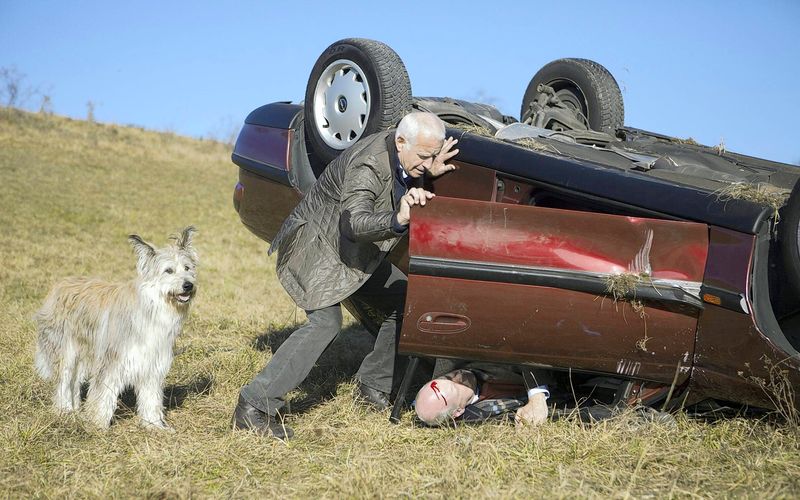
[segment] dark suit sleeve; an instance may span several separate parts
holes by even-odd
[[[386,190],[385,185],[386,180],[381,180],[377,171],[366,162],[349,167],[342,194],[340,221],[340,233],[350,240],[355,242],[376,241],[397,237],[393,229],[394,210],[375,212],[376,200]]]

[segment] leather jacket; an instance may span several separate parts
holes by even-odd
[[[305,196],[285,220],[272,243],[268,253],[278,250],[277,275],[282,285],[298,306],[306,310],[320,309],[342,301],[356,291],[371,275],[386,255],[403,235],[394,232],[392,223],[398,200],[394,199],[394,170],[398,164],[393,129],[364,138],[332,161]]]

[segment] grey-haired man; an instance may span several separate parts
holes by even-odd
[[[388,408],[394,366],[396,338],[402,318],[406,286],[406,276],[384,258],[406,231],[411,221],[411,206],[426,204],[434,195],[420,187],[407,187],[425,175],[438,176],[456,167],[447,163],[459,150],[451,148],[458,141],[445,137],[444,123],[432,113],[411,113],[403,118],[396,129],[377,133],[363,139],[343,153],[330,164],[286,220],[271,245],[270,252],[278,250],[277,273],[280,282],[299,307],[306,311],[308,323],[291,334],[260,373],[242,389],[233,417],[234,426],[285,440],[294,433],[275,418],[286,394],[300,384],[341,328],[342,316],[340,302],[351,297],[365,301],[386,316],[377,335],[373,351],[364,359],[356,376],[360,396],[379,411]]]

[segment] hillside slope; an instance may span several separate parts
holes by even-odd
[[[255,374],[302,317],[276,282],[273,258],[266,258],[266,245],[245,230],[232,208],[231,194],[238,175],[225,145],[133,128],[97,124],[0,108],[0,451],[0,496],[5,497],[266,497],[417,497],[730,496],[796,496],[800,491],[800,439],[797,427],[737,418],[712,424],[679,416],[677,428],[639,424],[627,418],[588,427],[569,419],[519,431],[504,423],[454,429],[428,429],[412,426],[409,414],[399,426],[389,425],[386,414],[373,414],[354,403],[349,380],[369,346],[369,336],[356,327],[345,328],[300,390],[293,394],[290,421],[298,436],[287,444],[230,429],[230,418],[239,388]],[[134,400],[127,394],[109,432],[98,432],[73,416],[57,416],[50,410],[50,384],[37,379],[31,367],[36,335],[30,318],[53,282],[68,275],[92,275],[115,280],[132,278],[135,260],[125,237],[134,232],[161,246],[169,234],[190,223],[199,227],[196,243],[200,254],[199,293],[189,321],[175,348],[178,355],[167,380],[168,420],[176,429],[174,435],[141,431],[129,407]]]

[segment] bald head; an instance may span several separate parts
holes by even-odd
[[[474,394],[470,388],[443,378],[439,378],[426,383],[419,391],[416,397],[415,408],[418,418],[429,425],[439,425],[462,414]]]

